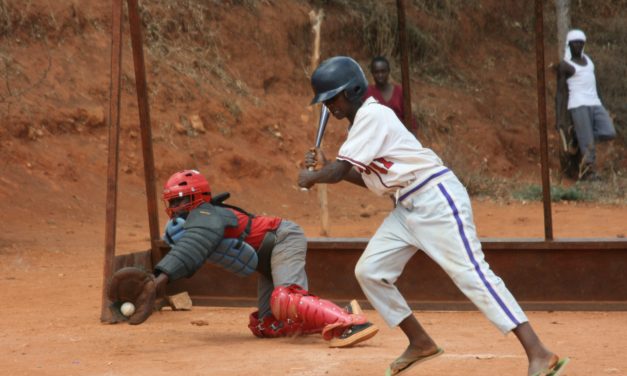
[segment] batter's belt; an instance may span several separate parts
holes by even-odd
[[[396,199],[396,203],[401,203],[405,199],[431,183],[438,180],[435,180],[450,171],[448,168],[444,168],[444,169],[437,172],[422,180],[418,180],[410,181],[407,186],[396,191],[395,197]]]

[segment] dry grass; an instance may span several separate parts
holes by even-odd
[[[226,88],[232,90],[239,95],[250,95],[250,89],[234,73],[229,71],[228,66],[220,51],[217,29],[218,24],[214,18],[210,3],[189,0],[173,2],[168,0],[156,0],[140,3],[140,15],[145,27],[145,39],[147,50],[153,60],[160,63],[154,69],[171,69],[195,83],[192,88],[184,79],[179,81],[180,89],[186,88],[188,93],[199,91],[202,95],[202,89],[205,83],[216,79],[225,84]],[[257,1],[239,1],[243,6],[256,7]]]
[[[52,43],[61,43],[65,37],[74,36],[83,36],[89,27],[100,29],[104,23],[103,19],[97,18],[88,18],[84,13],[81,7],[70,3],[66,9],[56,10],[62,14],[56,13],[50,8],[29,0],[24,1],[12,0],[0,0],[0,38],[12,38],[19,43],[19,39],[28,39],[38,41],[48,41]]]
[[[611,19],[603,23],[603,28],[595,34],[591,33],[590,38],[591,40],[587,49],[596,65],[595,69],[601,96],[607,109],[614,117],[614,124],[623,145],[627,144],[627,90],[627,64],[625,64],[625,56],[627,56],[627,12],[623,12],[624,17]]]

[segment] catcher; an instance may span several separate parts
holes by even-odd
[[[163,238],[171,245],[171,249],[156,266],[152,274],[144,272],[137,268],[122,268],[113,275],[108,294],[112,302],[111,309],[120,318],[120,307],[123,302],[130,301],[136,306],[136,310],[128,319],[129,324],[140,324],[148,318],[154,309],[157,291],[164,291],[166,283],[185,277],[191,277],[206,260],[240,276],[247,276],[258,273],[258,310],[250,314],[248,325],[254,336],[268,338],[316,333],[321,333],[324,339],[330,341],[330,347],[348,347],[364,341],[376,335],[378,328],[367,320],[355,300],[345,309],[309,293],[305,264],[307,245],[306,238],[300,226],[288,220],[270,216],[255,216],[239,208],[224,203],[228,193],[212,197],[209,182],[196,170],[186,170],[174,173],[165,184],[162,196],[166,205],[166,212],[170,218]]]

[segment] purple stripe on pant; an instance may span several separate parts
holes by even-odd
[[[463,241],[466,252],[476,271],[485,286],[489,292],[508,317],[517,327],[520,323],[511,312],[487,280],[480,268],[474,256],[464,230],[463,224],[459,214],[459,212],[453,200],[444,187],[441,182],[438,187],[447,200],[452,210],[458,226],[459,233]]]

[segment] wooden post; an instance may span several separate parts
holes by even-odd
[[[556,19],[557,27],[557,52],[558,64],[563,58],[564,53],[565,49],[566,40],[566,36],[570,28],[570,0],[555,0]]]
[[[123,11],[122,0],[112,0],[112,24],[111,57],[110,84],[109,134],[108,153],[107,184],[105,229],[105,249],[103,275],[101,314],[100,321],[105,322],[111,322],[112,316],[108,308],[110,303],[107,294],[107,287],[113,271],[116,239],[117,184],[119,147],[120,103],[122,45],[121,41],[122,29],[122,15]]]
[[[540,136],[541,169],[543,193],[544,215],[545,240],[553,240],[551,208],[551,198],[548,159],[548,144],[546,112],[545,67],[543,25],[543,0],[535,0],[535,19],[536,53],[537,85],[538,107],[539,130]]]
[[[138,8],[138,0],[128,0],[128,9],[135,75],[137,97],[140,121],[140,126],[143,156],[148,215],[151,244],[151,258],[153,266],[159,261],[160,253],[156,242],[160,239],[160,231],[158,221],[158,212],[156,194],[154,166],[154,161],[148,96],[144,61],[141,25]]]
[[[409,74],[409,51],[406,30],[405,11],[404,0],[397,0],[397,9],[398,25],[399,41],[401,53],[402,89],[403,87],[404,109],[404,123],[407,129],[411,129],[413,123],[411,101],[411,84]]]
[[[116,321],[109,309],[110,302],[107,295],[109,280],[116,268],[115,248],[116,242],[117,187],[118,177],[120,115],[122,55],[122,29],[123,7],[122,0],[113,0],[111,54],[109,130],[109,137],[105,237],[105,250],[103,274],[101,321],[112,323]],[[151,243],[150,261],[144,259],[145,252],[133,254],[143,260],[138,264],[152,268],[159,260],[163,253],[160,240],[158,220],[151,130],[141,28],[138,6],[138,0],[128,0],[128,6],[130,29],[134,64],[142,146]],[[128,260],[134,265],[139,261],[132,257]]]
[[[312,73],[318,65],[320,58],[320,45],[321,25],[324,15],[324,11],[321,9],[316,12],[312,10],[309,14],[312,27],[312,31],[314,34],[314,42],[310,65]],[[320,236],[329,236],[329,222],[327,184],[316,184],[321,212],[321,227]],[[315,108],[319,111],[314,111],[318,116],[314,118],[316,126],[319,122],[320,113],[319,109],[322,104],[318,104]]]

